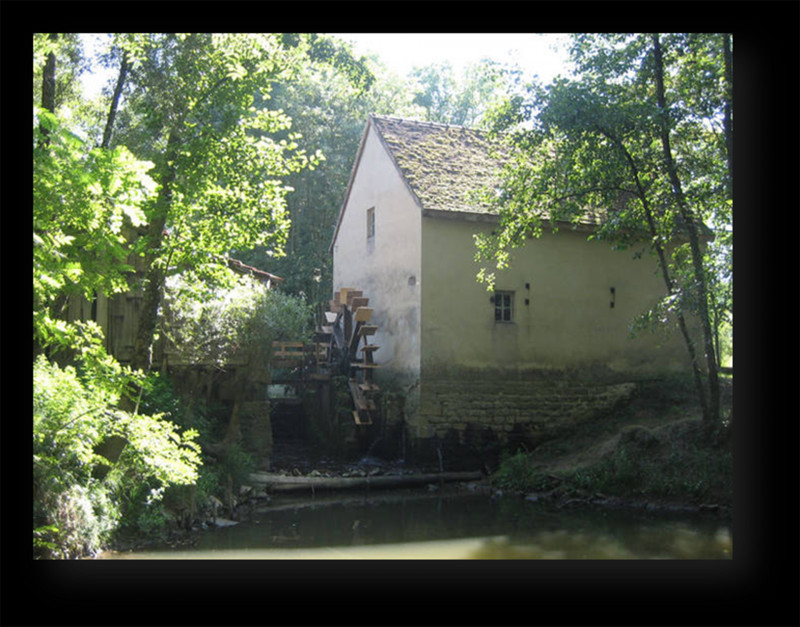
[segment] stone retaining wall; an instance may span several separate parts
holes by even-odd
[[[245,451],[254,455],[259,466],[268,466],[273,451],[273,437],[270,411],[271,407],[269,401],[252,401],[243,403],[240,412],[240,427],[242,435],[242,441]]]
[[[423,381],[421,386],[418,410],[407,431],[411,444],[411,458],[416,461],[438,461],[448,470],[471,468],[496,462],[502,452],[523,446],[531,450],[560,430],[583,421],[598,420],[631,398],[638,385],[633,382],[605,382],[549,375],[522,379],[478,379],[469,377]]]
[[[448,380],[423,383],[419,409],[420,424],[427,426],[428,435],[432,432],[441,437],[449,430],[465,431],[468,425],[488,427],[500,437],[520,428],[533,431],[544,431],[572,422],[589,419],[602,415],[630,397],[636,387],[636,383],[590,384],[567,381],[491,381]]]

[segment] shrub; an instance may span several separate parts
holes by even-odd
[[[308,336],[311,326],[311,308],[300,298],[269,289],[249,277],[238,277],[231,285],[214,287],[204,283],[194,276],[188,274],[168,279],[167,291],[161,311],[161,327],[171,346],[178,351],[182,359],[189,363],[200,363],[211,361],[222,367],[233,360],[250,359],[253,366],[260,361],[265,368],[273,340],[303,340]]]
[[[642,486],[646,475],[639,457],[631,453],[626,446],[621,446],[591,466],[573,471],[564,475],[565,484],[574,489],[613,494],[629,494],[637,492]]]
[[[218,465],[219,469],[226,477],[230,477],[234,488],[248,482],[249,476],[256,468],[256,464],[253,456],[244,451],[238,444],[232,444]]]
[[[190,430],[180,433],[174,424],[157,415],[135,415],[115,409],[119,396],[92,368],[80,375],[76,368],[69,366],[62,368],[40,356],[34,363],[33,432],[34,504],[34,550],[37,557],[75,557],[96,552],[102,548],[127,512],[137,511],[136,504],[158,502],[165,486],[175,484],[190,484],[197,480],[197,468],[200,464],[199,449],[194,441],[197,433]],[[121,438],[125,444],[118,459],[113,462],[98,453],[100,444],[113,437]]]
[[[498,486],[504,489],[519,491],[541,491],[553,488],[553,478],[545,474],[536,466],[532,462],[529,454],[520,448],[515,454],[511,455],[505,453],[501,458],[498,470],[492,478]]]

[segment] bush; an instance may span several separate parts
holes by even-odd
[[[645,485],[646,472],[642,466],[642,461],[624,446],[618,448],[595,464],[587,468],[577,470],[565,475],[565,482],[574,489],[620,495],[635,493]]]
[[[704,441],[701,434],[702,422],[689,420],[661,430],[658,434],[639,428],[624,431],[616,449],[593,465],[564,475],[564,484],[574,488],[622,496],[633,495],[698,502],[711,501],[724,504],[731,498],[732,458],[729,451]]]
[[[238,487],[243,484],[249,482],[249,476],[256,468],[256,463],[253,456],[244,451],[238,444],[232,444],[218,465],[219,470],[226,478],[230,477],[234,487]]]
[[[520,449],[513,455],[505,454],[501,458],[499,467],[492,480],[500,487],[504,489],[518,491],[541,491],[553,488],[553,478],[545,474],[536,466],[532,462],[530,456],[526,451]]]
[[[196,433],[190,430],[180,433],[174,424],[157,415],[135,415],[115,409],[119,396],[96,371],[89,369],[80,375],[75,367],[62,368],[40,356],[34,364],[34,399],[33,458],[34,480],[34,555],[38,557],[71,558],[95,553],[103,547],[128,513],[140,514],[140,505],[158,502],[166,485],[195,483],[200,462],[199,449],[195,442]],[[99,447],[111,438],[120,438],[124,445],[118,459],[111,461],[98,453]]]
[[[238,277],[231,285],[214,287],[204,283],[195,276],[187,274],[168,278],[167,290],[161,312],[161,327],[171,347],[178,351],[182,359],[188,363],[202,363],[211,361],[222,367],[234,360],[250,360],[252,366],[259,362],[266,367],[273,341],[288,340],[302,341],[306,339],[311,329],[312,310],[302,299],[271,289],[248,277]]]
[[[52,523],[34,528],[34,557],[55,557],[68,559],[97,553],[115,529],[119,519],[119,510],[113,502],[107,490],[96,481],[88,485],[72,484],[60,490],[45,491],[40,502],[34,506],[34,519],[46,520]]]
[[[513,455],[505,454],[493,479],[498,486],[513,491],[543,491],[556,487],[564,493],[601,493],[620,497],[653,498],[700,504],[709,502],[724,505],[732,504],[733,458],[727,447],[718,445],[714,437],[705,434],[703,422],[689,419],[677,422],[656,431],[635,425],[622,429],[616,448],[589,465],[548,473],[537,466],[530,454],[521,449]]]

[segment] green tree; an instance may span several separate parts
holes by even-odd
[[[74,338],[76,327],[66,324],[63,311],[70,297],[85,297],[91,299],[96,292],[111,294],[122,292],[128,288],[127,278],[132,268],[126,262],[128,251],[123,229],[125,222],[137,226],[144,224],[143,204],[155,194],[155,182],[146,174],[152,164],[136,160],[126,148],[120,146],[112,151],[88,147],[86,142],[66,129],[52,113],[38,108],[35,112],[34,186],[33,195],[34,342],[41,348],[69,347]]]
[[[54,112],[75,103],[79,98],[81,89],[80,78],[88,68],[88,64],[80,37],[76,34],[36,33],[34,37],[33,82],[33,104]]]
[[[284,180],[295,191],[287,196],[287,210],[291,224],[283,257],[269,256],[265,247],[236,251],[235,256],[249,264],[265,269],[282,277],[281,289],[292,294],[302,294],[315,305],[320,318],[332,291],[332,270],[329,246],[367,117],[370,113],[403,114],[408,103],[403,81],[372,60],[365,62],[374,79],[370,87],[355,82],[326,63],[308,63],[290,80],[274,85],[269,105],[283,110],[292,120],[292,131],[301,134],[307,146],[324,157],[318,166],[292,173]]]
[[[254,109],[253,104],[258,90],[268,90],[271,82],[298,63],[297,56],[281,47],[276,36],[222,35],[151,35],[138,52],[130,44],[127,53],[133,57],[129,75],[130,91],[127,107],[138,116],[128,135],[138,149],[149,146],[155,164],[154,177],[159,184],[159,196],[145,207],[147,230],[136,243],[144,257],[143,300],[132,365],[147,369],[165,277],[171,272],[192,268],[220,275],[217,259],[237,246],[262,244],[280,251],[286,236],[285,196],[288,191],[279,179],[291,171],[308,165],[310,161],[294,141],[274,142],[266,134],[288,127],[289,119],[280,113]],[[145,132],[151,137],[146,145],[136,141]]]
[[[617,247],[629,247],[643,236],[657,258],[666,289],[665,299],[642,319],[665,322],[669,313],[675,318],[685,340],[704,417],[711,423],[719,419],[718,363],[713,344],[712,318],[722,321],[730,300],[724,295],[730,276],[730,225],[732,201],[729,162],[731,123],[730,85],[723,58],[729,37],[718,35],[597,35],[574,35],[571,53],[578,79],[557,79],[546,87],[533,83],[526,98],[509,99],[494,111],[494,130],[504,130],[509,165],[504,168],[501,194],[487,189],[487,196],[499,203],[500,227],[492,236],[478,237],[478,258],[504,268],[510,261],[510,250],[541,233],[543,221],[576,220],[587,211],[594,211],[603,220],[593,237],[610,240]],[[699,319],[703,335],[699,353],[686,321],[690,312]],[[714,246],[703,247],[707,223],[722,235]],[[493,275],[485,268],[480,275],[491,283]]]
[[[250,380],[265,380],[274,341],[303,341],[308,338],[311,325],[311,310],[303,298],[268,289],[261,283],[249,277],[241,277],[230,287],[222,288],[205,284],[193,273],[168,278],[169,287],[160,311],[160,327],[167,341],[167,350],[176,351],[182,363],[213,366],[221,370],[235,370],[235,400],[224,440],[220,443],[213,443],[210,448],[226,453],[240,440],[239,421],[239,409]]]
[[[33,294],[34,352],[33,385],[34,550],[39,557],[75,557],[101,549],[128,511],[131,491],[139,491],[155,502],[166,485],[193,483],[200,460],[192,431],[180,432],[160,414],[147,415],[117,409],[123,394],[132,385],[146,385],[143,375],[123,367],[104,351],[101,329],[92,321],[70,322],[64,312],[70,299],[125,291],[131,268],[125,263],[129,252],[123,226],[142,224],[145,218],[143,207],[156,193],[155,182],[146,174],[153,164],[137,160],[123,145],[110,150],[92,145],[72,130],[63,117],[75,100],[52,98],[52,84],[58,85],[58,65],[52,62],[59,52],[61,37],[35,36],[33,56],[44,64],[42,107],[34,107],[33,136]],[[100,453],[104,444],[115,437],[125,444],[113,461]]]
[[[455,74],[452,66],[448,63],[436,64],[414,69],[409,76],[413,91],[412,103],[421,108],[427,121],[473,127],[480,125],[485,114],[501,96],[506,95],[516,82],[520,71],[516,68],[504,66],[498,62],[487,59],[466,67],[458,78]]]
[[[119,399],[120,388],[110,384],[109,376],[101,376],[83,363],[80,371],[73,366],[60,367],[40,355],[34,363],[33,428],[33,518],[35,555],[42,557],[77,557],[99,551],[110,538],[132,503],[129,495],[133,490],[142,493],[149,502],[158,502],[166,486],[193,484],[197,478],[197,468],[200,464],[199,447],[195,444],[196,432],[189,430],[181,432],[160,414],[149,415],[133,414],[115,409]],[[127,444],[115,464],[96,451],[110,435],[122,438]]]
[[[327,61],[354,81],[368,82],[369,77],[353,58],[318,35],[266,34],[221,34],[153,35],[117,36],[113,40],[120,67],[108,120],[116,119],[115,142],[129,146],[138,156],[149,158],[155,164],[152,175],[159,185],[158,195],[144,207],[147,227],[133,237],[132,246],[143,258],[143,300],[132,365],[145,369],[156,332],[157,313],[167,275],[192,268],[207,279],[231,280],[222,258],[232,250],[262,246],[275,256],[283,254],[289,224],[286,208],[288,188],[283,179],[291,173],[316,164],[318,155],[307,155],[298,144],[299,136],[287,132],[292,122],[283,112],[259,106],[268,100],[275,81],[290,80],[312,56]],[[113,131],[107,123],[104,144]]]

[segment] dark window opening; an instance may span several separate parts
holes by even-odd
[[[497,291],[494,296],[495,316],[495,322],[513,322],[513,310],[514,294],[513,292]]]
[[[375,211],[374,207],[367,210],[367,239],[369,240],[374,238],[375,234]]]

